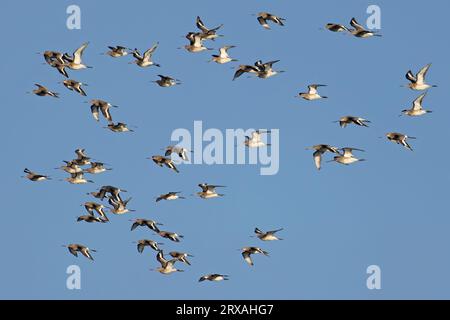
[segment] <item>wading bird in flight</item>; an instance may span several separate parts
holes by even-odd
[[[414,100],[411,108],[409,109],[402,110],[402,114],[404,114],[408,116],[420,116],[424,115],[428,113],[432,113],[432,111],[423,109],[422,102],[423,104],[423,100],[427,93],[426,92],[422,94]]]
[[[265,28],[266,29],[271,29],[268,23],[268,21],[270,21],[281,26],[284,26],[284,22],[286,19],[280,17],[270,13],[266,12],[259,12],[257,15],[257,20],[261,26]]]
[[[336,162],[345,165],[349,165],[356,162],[361,161],[365,161],[365,159],[360,159],[356,158],[353,154],[353,151],[359,151],[364,152],[364,150],[355,148],[346,147],[344,148],[338,149],[343,151],[343,153],[339,153],[339,155],[335,156],[333,160],[329,161],[330,162]]]
[[[68,248],[69,252],[76,257],[78,257],[78,252],[79,252],[87,258],[91,260],[94,260],[90,252],[96,252],[96,250],[92,249],[90,249],[87,247],[83,245],[79,244],[71,244],[67,245],[64,245],[62,246]]]
[[[410,82],[408,85],[409,88],[413,90],[419,91],[426,90],[432,87],[438,87],[435,85],[430,85],[426,83],[425,78],[428,71],[431,66],[431,63],[424,66],[415,76],[410,69],[407,73],[406,77]]]
[[[229,276],[228,275],[220,274],[209,274],[201,276],[198,282],[201,282],[206,280],[211,281],[219,281],[228,280]]]
[[[263,241],[268,241],[283,240],[274,234],[276,233],[283,230],[283,228],[278,229],[264,232],[257,228],[255,228],[254,232],[259,239]]]
[[[403,146],[411,151],[413,151],[412,147],[411,147],[407,141],[407,139],[416,139],[415,137],[411,137],[401,133],[393,132],[389,132],[391,133],[387,133],[386,136],[388,140],[394,142],[394,143],[403,145]]]
[[[320,145],[315,145],[311,147],[306,148],[306,150],[315,150],[314,154],[313,152],[313,157],[316,168],[319,170],[321,169],[322,155],[327,152],[334,153],[339,153],[339,148],[324,144],[318,144]]]
[[[369,127],[366,123],[370,123],[370,121],[366,119],[360,117],[350,116],[343,116],[337,121],[334,122],[339,123],[340,127],[343,128],[350,124],[354,124],[358,126]]]

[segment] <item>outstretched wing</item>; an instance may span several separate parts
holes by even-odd
[[[421,69],[417,75],[417,82],[419,83],[423,83],[424,81],[424,79],[431,65],[432,64],[427,64],[426,66]]]
[[[158,46],[159,44],[159,42],[158,42],[151,47],[151,48],[144,52],[144,59],[150,59],[152,55]]]
[[[86,42],[88,43],[85,43],[80,47],[76,50],[75,51],[73,54],[74,60],[73,58],[73,63],[78,64],[82,63],[81,62],[81,59],[83,52],[88,45],[90,43]]]
[[[423,100],[426,95],[426,92],[422,94],[414,100],[413,105],[413,110],[417,111],[422,109],[422,104]]]

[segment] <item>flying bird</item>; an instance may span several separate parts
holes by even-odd
[[[160,67],[160,65],[154,62],[153,63],[152,57],[160,42],[156,42],[153,46],[144,52],[144,55],[141,55],[137,49],[136,49],[132,52],[133,56],[136,59],[132,62],[129,63],[134,64],[135,64],[139,66],[140,67],[148,67],[153,66]]]
[[[257,20],[262,27],[266,29],[271,29],[268,23],[268,21],[270,21],[281,26],[284,26],[284,22],[286,19],[280,17],[270,13],[266,12],[261,12],[257,14]]]
[[[113,207],[111,209],[110,207],[110,212],[114,214],[119,215],[125,214],[130,212],[134,212],[135,210],[128,209],[127,206],[129,202],[132,198],[131,197],[124,201],[119,201],[111,197],[108,199],[108,203]]]
[[[158,245],[162,245],[162,243],[159,243],[155,241],[147,239],[142,239],[137,241],[137,249],[139,253],[142,253],[144,250],[146,246],[151,247],[153,250],[158,251],[160,250],[158,246]]]
[[[252,254],[262,254],[266,256],[267,256],[270,254],[266,251],[265,251],[258,247],[245,247],[243,248],[242,249],[242,256],[247,263],[251,266],[255,265],[254,264],[253,261],[251,257]]]
[[[380,37],[381,37],[381,35],[376,33],[376,31],[371,31],[366,29],[361,25],[357,22],[355,18],[352,18],[350,22],[350,25],[355,29],[350,30],[349,29],[350,33],[356,37],[361,38],[367,38],[375,36]]]
[[[79,148],[74,151],[76,153],[77,157],[77,158],[72,160],[73,163],[79,166],[89,165],[91,163],[90,159],[92,159],[85,153],[85,149]]]
[[[219,49],[219,55],[212,55],[212,60],[211,58],[210,63],[211,61],[215,62],[219,64],[223,64],[231,62],[238,61],[237,59],[234,59],[229,56],[228,51],[229,49],[234,48],[236,47],[232,45],[228,45],[230,46],[224,46]]]
[[[70,90],[78,93],[83,96],[86,96],[86,94],[82,87],[82,85],[88,86],[87,85],[87,84],[82,83],[75,80],[67,79],[62,82],[65,87]]]
[[[342,24],[332,23],[327,23],[325,27],[328,30],[334,32],[349,32],[349,29],[343,25]]]
[[[311,147],[305,148],[308,150],[315,150],[314,154],[313,152],[313,157],[316,168],[319,170],[321,169],[322,155],[327,152],[334,153],[339,153],[339,148],[324,144],[320,144]]]
[[[283,228],[278,229],[264,232],[257,228],[255,228],[254,232],[259,239],[263,241],[270,241],[283,240],[274,234],[276,233],[283,230]]]
[[[187,257],[193,257],[193,255],[186,253],[182,252],[172,251],[173,252],[169,252],[169,255],[178,260],[182,262],[188,264],[186,265],[190,265],[192,264],[188,261]]]
[[[82,172],[83,170],[80,166],[73,161],[62,161],[66,164],[57,168],[54,169],[60,169],[66,172],[71,174],[73,173]]]
[[[219,281],[228,280],[229,276],[228,275],[218,274],[209,274],[201,276],[198,282],[201,282],[206,280],[211,281]]]
[[[189,161],[189,159],[187,155],[189,151],[185,148],[178,146],[174,146],[170,145],[172,146],[167,146],[165,149],[165,157],[169,157],[170,156],[174,153],[178,155],[183,161]]]
[[[178,195],[181,192],[168,192],[170,193],[163,194],[156,198],[156,202],[158,202],[162,200],[169,200],[167,201],[179,199],[184,199],[186,198]]]
[[[32,91],[35,94],[39,96],[50,96],[55,98],[59,98],[59,94],[55,92],[50,91],[45,87],[39,84],[36,84],[34,85],[38,87]]]
[[[266,130],[257,130],[252,132],[251,137],[247,136],[244,138],[246,138],[244,142],[245,146],[249,147],[250,148],[257,148],[266,146],[270,146],[272,144],[267,144],[262,141],[261,136],[263,133],[268,134],[270,134],[270,131]]]
[[[73,70],[78,70],[88,68],[93,68],[89,66],[84,65],[82,61],[82,56],[84,51],[87,47],[89,43],[89,42],[84,43],[84,44],[74,51],[73,56],[71,57],[66,54],[65,55],[66,59],[65,66]]]
[[[34,172],[30,170],[27,168],[25,168],[24,171],[24,173],[28,174],[25,177],[30,180],[35,182],[40,181],[50,180],[51,179],[50,177],[46,175],[42,175]]]
[[[114,58],[121,57],[128,55],[130,53],[126,50],[132,50],[122,46],[108,46],[109,50],[109,51],[106,52],[106,54]]]
[[[217,31],[224,25],[222,24],[217,27],[210,29],[207,28],[199,16],[197,16],[196,20],[196,24],[197,28],[201,30],[201,34],[200,35],[202,39],[209,40],[214,40],[218,37],[220,37],[223,35],[219,35],[218,36]]]
[[[201,52],[207,50],[213,50],[210,48],[208,48],[203,45],[203,41],[202,34],[189,32],[186,36],[186,38],[190,41],[189,45],[185,45],[184,47],[188,52],[195,53]]]
[[[386,136],[388,140],[394,142],[394,143],[403,145],[403,146],[411,151],[413,151],[412,147],[411,147],[407,141],[407,139],[416,139],[415,137],[411,137],[407,135],[401,133],[393,132],[389,132],[391,133],[387,133]]]
[[[157,254],[157,260],[161,265],[162,266],[154,270],[157,271],[163,274],[170,274],[176,272],[183,272],[183,270],[178,269],[174,267],[175,263],[179,261],[180,260],[175,259],[167,260],[164,258],[164,254],[162,250],[159,250]]]
[[[83,170],[85,173],[96,174],[104,172],[109,170],[113,170],[110,168],[106,168],[104,167],[104,163],[100,162],[90,162],[91,167]]]
[[[318,84],[310,84],[312,85],[308,85],[308,92],[300,93],[295,97],[300,97],[304,99],[309,101],[313,100],[324,99],[328,98],[327,96],[323,96],[319,95],[318,90],[319,87],[324,87],[328,85]]]
[[[221,197],[225,195],[221,194],[219,194],[214,190],[219,187],[224,187],[226,186],[216,185],[210,185],[206,183],[202,183],[197,185],[202,189],[202,191],[197,193],[198,196],[204,199],[214,198],[217,197]]]
[[[156,83],[161,87],[169,87],[182,84],[181,83],[181,81],[177,79],[172,78],[168,76],[160,75],[157,76],[161,78],[159,80],[151,81],[155,83]]]
[[[93,99],[90,101],[91,107],[91,112],[93,116],[96,121],[99,121],[99,112],[100,110],[103,116],[108,122],[112,122],[113,120],[111,115],[110,110],[111,107],[118,108],[118,106],[117,105],[113,105],[110,103],[106,101],[99,99]]]
[[[105,223],[109,220],[105,220],[98,217],[96,217],[92,215],[88,214],[89,215],[84,215],[80,216],[77,218],[77,222],[84,221],[88,223],[92,223],[97,222]]]
[[[424,66],[415,76],[410,69],[407,73],[406,77],[410,82],[408,85],[409,88],[413,90],[419,91],[426,90],[432,87],[438,87],[435,85],[430,85],[426,83],[425,78],[428,71],[431,66],[431,63]]]
[[[180,242],[180,238],[184,238],[184,236],[182,235],[180,235],[174,232],[162,231],[156,231],[161,237],[166,238],[174,242]]]
[[[256,67],[252,65],[239,65],[239,66],[235,72],[233,77],[233,81],[245,73],[252,73],[257,74],[259,71],[260,70]]]
[[[423,100],[427,93],[428,92],[426,92],[422,94],[414,100],[411,108],[409,109],[402,110],[402,114],[404,114],[408,116],[420,116],[424,115],[428,113],[432,113],[432,111],[423,109],[422,102],[423,104]]]
[[[91,250],[92,252],[96,252],[96,250],[92,249],[90,249],[87,247],[83,245],[79,244],[71,244],[67,245],[64,245],[62,246],[68,248],[69,252],[76,257],[78,256],[78,252],[79,252],[87,258],[91,260],[94,260],[91,254]]]
[[[70,177],[63,179],[66,181],[72,184],[79,184],[94,183],[94,181],[90,180],[85,178],[83,172],[75,172],[77,173],[72,173],[71,172]]]
[[[353,151],[359,151],[364,152],[364,150],[355,148],[346,147],[341,149],[339,149],[343,151],[343,153],[339,153],[339,155],[334,157],[334,159],[328,162],[334,162],[332,161],[345,165],[349,165],[356,162],[361,161],[365,161],[365,159],[360,159],[356,158],[353,154]]]
[[[134,222],[133,223],[131,227],[131,231],[135,230],[138,227],[147,227],[152,230],[158,233],[159,232],[160,232],[159,228],[157,226],[162,224],[157,222],[153,220],[145,219],[133,219],[135,220],[130,220]]]
[[[126,124],[122,122],[113,123],[115,122],[111,122],[104,128],[106,128],[112,131],[113,132],[117,133],[130,132],[134,132],[134,130],[128,128],[127,124]]]
[[[280,73],[284,73],[286,71],[281,70],[275,71],[272,66],[276,63],[280,61],[280,60],[269,61],[269,62],[264,63],[260,60],[255,63],[255,67],[258,69],[257,74],[256,72],[257,77],[264,79],[268,78]]]
[[[151,159],[152,159],[154,163],[161,167],[165,166],[164,165],[170,169],[178,173],[179,173],[179,171],[176,167],[172,160],[170,158],[162,157],[164,156],[155,155],[157,156],[152,156]]]
[[[108,217],[106,215],[105,210],[104,212],[105,207],[104,205],[93,202],[86,202],[83,204],[86,210],[89,214],[89,215],[94,216],[94,212],[95,212],[103,219],[101,220],[109,221]]]
[[[350,116],[343,116],[337,121],[334,122],[338,122],[341,128],[345,128],[346,126],[350,124],[354,124],[358,126],[368,127],[369,126],[365,123],[370,123],[370,121],[366,119],[360,117]]]

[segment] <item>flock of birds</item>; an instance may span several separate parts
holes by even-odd
[[[87,213],[78,217],[76,221],[90,223],[106,223],[110,221],[107,216],[107,212],[117,215],[122,215],[135,211],[127,208],[131,198],[123,199],[121,195],[127,191],[114,186],[107,185],[87,194],[98,200],[83,203]],[[85,43],[74,51],[72,55],[55,51],[46,51],[42,53],[46,63],[66,78],[61,82],[66,88],[83,96],[87,96],[83,86],[88,86],[86,84],[69,78],[68,70],[80,70],[92,67],[85,65],[82,58],[89,43]],[[95,175],[111,170],[108,164],[94,160],[86,154],[85,149],[76,149],[76,158],[66,162],[58,168],[71,175],[63,180],[73,184],[94,183],[85,177],[85,174]],[[136,242],[138,252],[142,253],[147,246],[156,252],[156,259],[160,266],[151,270],[166,274],[184,271],[176,266],[181,263],[192,265],[188,259],[194,257],[190,253],[174,251],[169,252],[169,259],[160,247],[161,243],[150,239],[141,239]],[[326,144],[319,144],[306,149],[314,150],[313,157],[316,168],[321,169],[323,155],[327,153],[335,154],[334,158],[329,161],[347,165],[362,161],[353,154],[356,150],[362,153],[362,149],[347,147],[340,148]],[[223,37],[218,32],[223,25],[212,28],[206,27],[201,18],[197,16],[196,25],[199,31],[187,33],[185,37],[190,41],[183,48],[191,54],[213,49],[204,46],[205,41]],[[114,59],[131,55],[135,58],[131,63],[143,68],[161,66],[153,61],[153,55],[160,44],[156,43],[142,54],[136,49],[132,49],[122,46],[110,46],[106,54]],[[119,107],[101,99],[92,99],[90,103],[92,116],[96,121],[100,121],[100,114],[108,121],[107,128],[114,132],[133,132],[124,122],[114,122],[110,110]],[[252,65],[237,65],[232,81],[245,74],[254,74],[257,78],[266,79],[284,71],[274,70],[272,66],[280,60],[265,62],[258,60]],[[155,155],[149,158],[157,165],[180,173],[171,157],[175,154],[183,161],[188,160],[189,150],[178,146],[167,146],[164,155]],[[153,220],[140,218],[131,220],[131,230],[141,227],[149,229],[159,236],[176,243],[182,240],[184,235],[160,229],[162,224]],[[337,23],[330,23],[325,26],[328,31],[348,34],[358,38],[368,38],[381,35],[371,30],[367,30],[353,18],[350,23],[352,29]],[[410,83],[406,86],[413,90],[422,91],[436,86],[426,83],[425,77],[430,67],[429,63],[415,75],[409,70],[406,76]],[[286,19],[266,12],[257,13],[257,20],[264,29],[270,29],[269,22],[283,27]],[[263,141],[262,134],[269,134],[270,131],[255,130],[251,136],[246,137],[245,145],[250,148],[257,148],[271,146]],[[208,199],[224,196],[215,190],[225,186],[200,183],[201,191],[197,192],[197,196],[203,199]],[[411,108],[402,111],[402,114],[409,116],[421,116],[431,112],[421,107],[426,92],[415,99]],[[268,252],[257,246],[246,246],[240,249],[242,257],[248,265],[253,266],[252,255],[259,254],[269,256]],[[237,61],[228,54],[228,50],[235,47],[231,45],[219,47],[219,54],[213,55],[210,61],[220,64],[224,64]],[[310,101],[328,98],[319,94],[318,89],[326,85],[310,84],[307,92],[299,93],[296,97]],[[370,121],[358,116],[343,116],[337,121],[342,128],[351,125],[367,127]],[[73,243],[64,246],[76,257],[79,253],[93,261],[92,252],[97,252],[84,245]],[[283,228],[267,231],[255,228],[254,233],[261,242],[283,240],[276,235]],[[386,134],[386,138],[412,151],[407,139],[415,139],[403,133],[391,132]],[[153,82],[162,87],[169,87],[180,85],[181,81],[166,75],[158,75],[159,79]],[[156,198],[156,202],[163,201],[171,201],[185,198],[178,191],[162,194]],[[32,92],[38,96],[47,96],[59,98],[59,94],[48,89],[40,84],[36,84],[37,88]],[[25,177],[32,181],[44,181],[52,178],[47,175],[40,174],[25,168]],[[199,281],[215,281],[228,280],[229,276],[225,274],[213,273],[200,276]],[[109,206],[102,204],[106,200]]]

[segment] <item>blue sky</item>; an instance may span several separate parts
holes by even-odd
[[[447,202],[448,153],[443,146],[449,136],[447,98],[449,48],[445,33],[450,4],[444,1],[345,1],[345,5],[332,1],[230,1],[222,6],[210,1],[147,2],[130,0],[125,3],[82,1],[3,2],[0,22],[6,50],[1,53],[3,130],[2,184],[3,214],[0,233],[4,258],[0,268],[0,298],[53,299],[312,299],[449,298],[450,262]],[[205,128],[280,128],[280,172],[274,176],[259,176],[259,166],[239,165],[181,165],[178,175],[145,159],[171,143],[170,136],[175,128],[193,128],[194,120],[202,120]],[[91,42],[82,59],[94,69],[68,72],[73,79],[88,83],[87,98],[101,98],[121,107],[112,111],[115,118],[137,127],[135,134],[113,134],[92,119],[86,99],[57,84],[63,78],[35,53],[47,50],[72,51],[86,41]],[[237,45],[229,52],[243,64],[280,59],[277,68],[287,72],[267,80],[240,78],[232,83],[232,65],[207,64],[211,52],[192,54],[176,49],[188,42],[181,36],[195,29],[195,17],[199,14],[208,26],[224,25],[220,32],[226,36],[207,46]],[[185,272],[166,276],[148,270],[157,266],[154,252],[146,249],[141,256],[132,242],[142,238],[160,239],[147,229],[130,230],[130,219],[136,216],[161,221],[166,229],[186,236],[178,245],[165,240],[164,251],[186,251],[196,256]],[[106,184],[121,186],[133,197],[129,207],[137,211],[127,216],[111,216],[108,225],[75,223],[75,218],[85,212],[79,205],[91,199],[86,193]],[[58,180],[66,175],[53,169],[73,157],[77,147],[84,147],[93,158],[112,164],[113,171],[92,177],[96,184],[76,186]],[[428,82],[440,86],[429,91],[424,105],[435,112],[417,119],[397,117],[420,94],[401,87],[407,69],[415,72],[432,61]],[[328,162],[319,173],[314,167],[311,153],[304,148],[319,143],[362,148],[368,161],[347,167]],[[319,29],[329,22],[348,23],[353,16],[364,23],[370,3],[381,6],[381,38],[359,39]],[[143,69],[127,64],[132,58],[114,59],[99,54],[109,45],[123,45],[144,51],[157,41],[161,43],[153,57],[162,67]],[[227,185],[224,198],[205,201],[196,198],[155,204],[154,197],[167,191],[181,191],[188,196],[196,191],[199,182]],[[266,10],[286,18],[286,26],[263,30],[251,14]],[[311,83],[328,84],[322,92],[330,99],[310,103],[293,97]],[[412,141],[414,153],[378,137],[390,131],[404,132],[419,139]],[[94,262],[71,256],[61,244],[82,243],[98,250]],[[256,256],[253,268],[245,264],[236,248],[256,244],[270,252],[270,257]],[[370,128],[349,127],[343,130],[331,122],[349,113],[372,120]],[[284,241],[265,243],[251,237],[256,226],[262,229],[282,228]],[[66,268],[74,263],[82,267],[82,290],[66,290]],[[66,7],[72,3],[81,6],[82,30],[66,29]],[[366,289],[366,267],[375,264],[382,269],[382,290]],[[24,167],[53,176],[54,180],[36,184],[20,178]],[[180,78],[184,84],[173,88],[161,88],[150,82],[160,73]],[[28,95],[36,82],[60,93],[61,99]],[[228,273],[231,280],[218,283],[197,283],[199,276],[206,273]]]

